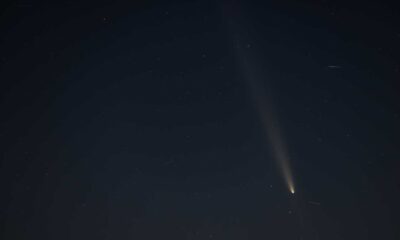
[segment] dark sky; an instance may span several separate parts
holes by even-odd
[[[398,6],[377,1],[359,3],[326,1],[281,1],[277,3],[251,3],[247,1],[179,1],[120,3],[99,1],[95,4],[81,4],[70,2],[47,3],[9,2],[0,8],[0,239],[11,239],[298,239],[400,239],[400,18]],[[272,106],[289,156],[296,194],[289,193],[270,148],[273,143],[259,113],[261,106]],[[256,103],[249,82],[258,81],[257,89],[270,96]]]

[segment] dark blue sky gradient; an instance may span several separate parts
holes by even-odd
[[[0,9],[0,110],[0,135],[1,239],[302,239],[399,239],[399,176],[399,61],[398,7],[376,2],[359,4],[324,1],[288,1],[280,4],[233,2],[184,1],[164,3],[140,2],[129,4],[99,2],[95,4],[56,3],[47,4],[10,2]],[[270,153],[269,143],[247,84],[238,49],[250,57],[258,78],[264,83],[265,91],[271,93],[291,161],[297,193],[290,195]]]

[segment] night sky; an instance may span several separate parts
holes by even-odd
[[[0,239],[83,239],[178,239],[316,239],[400,239],[400,7],[380,1],[356,3],[327,1],[280,1],[260,4],[247,1],[135,1],[131,4],[99,1],[95,5],[60,1],[44,3],[32,2],[8,2],[0,8]]]

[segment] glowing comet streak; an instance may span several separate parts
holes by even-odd
[[[290,193],[295,194],[295,187],[292,173],[289,161],[290,160],[286,146],[283,140],[281,129],[273,107],[271,94],[267,94],[264,84],[258,80],[259,76],[263,76],[264,74],[258,73],[254,63],[249,62],[249,53],[245,54],[241,51],[239,51],[239,56],[244,69],[246,79],[249,85],[250,91],[256,105],[257,110],[261,118],[264,129],[274,158],[286,184]]]
[[[232,30],[235,48],[237,51],[237,57],[240,66],[243,70],[245,79],[249,86],[250,93],[256,105],[256,108],[262,120],[263,128],[265,132],[274,158],[290,193],[295,194],[295,187],[292,173],[289,161],[289,157],[287,149],[283,139],[281,129],[278,123],[277,114],[275,114],[273,107],[271,94],[267,94],[267,89],[264,85],[265,83],[264,79],[260,79],[260,76],[266,76],[258,71],[262,68],[256,66],[257,62],[255,56],[249,56],[257,51],[252,51],[253,47],[248,43],[243,44],[239,36],[240,24],[235,24],[237,19],[243,19],[239,14],[235,14],[235,5],[225,5],[223,9],[225,15],[228,20],[228,26]]]
[[[268,140],[270,146],[278,167],[289,190],[293,195],[295,192],[295,188],[291,168],[289,162],[289,157],[287,149],[282,138],[282,133],[271,104],[268,104],[267,97],[261,97],[264,95],[259,95],[258,100],[258,109],[261,116]]]

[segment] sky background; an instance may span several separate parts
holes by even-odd
[[[99,1],[95,5],[60,1],[56,3],[8,2],[0,8],[0,234],[2,239],[311,239],[400,239],[400,138],[400,23],[398,6],[380,2],[290,1],[255,3],[248,1],[137,1],[133,4]],[[289,192],[272,153],[268,131],[259,113],[261,107],[272,106],[286,147],[296,191],[294,195]],[[254,92],[248,84],[254,80],[258,82],[257,88],[268,96],[268,102],[255,102]]]

